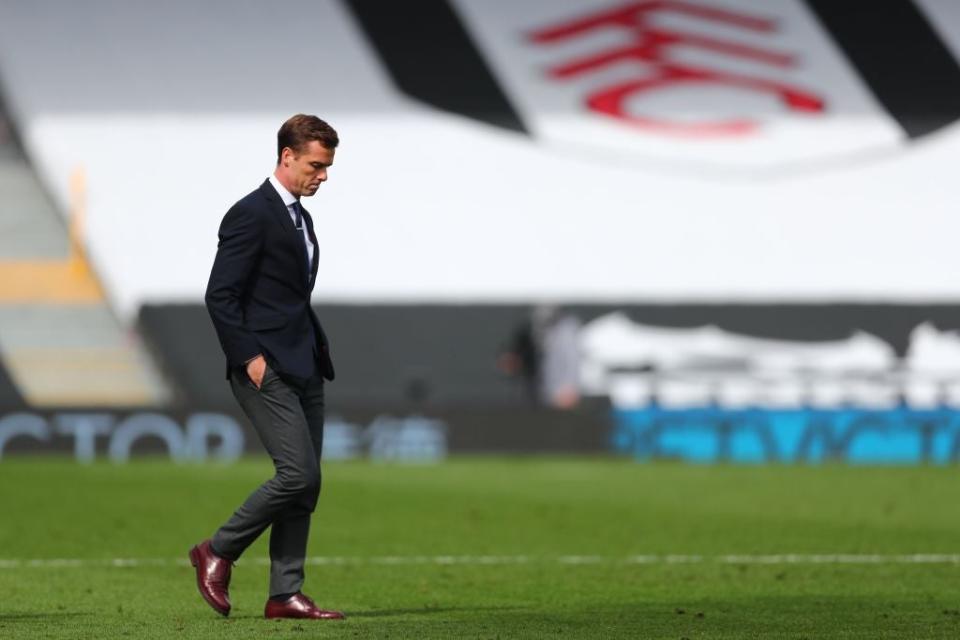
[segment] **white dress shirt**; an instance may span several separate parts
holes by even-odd
[[[292,206],[298,199],[287,190],[279,181],[275,175],[269,175],[268,180],[280,196],[286,206],[292,221],[296,224],[296,213]],[[312,265],[314,257],[315,247],[309,236],[306,220],[304,220],[302,226],[302,232],[308,255],[308,274],[311,273]]]

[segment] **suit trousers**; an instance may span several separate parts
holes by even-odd
[[[275,475],[254,491],[212,538],[213,549],[219,555],[235,561],[250,546],[267,527],[271,527],[269,549],[271,565],[270,580],[270,596],[299,592],[304,582],[304,567],[311,515],[319,497],[321,483],[320,460],[323,436],[324,412],[324,380],[318,372],[306,379],[281,375],[268,366],[259,391],[243,369],[231,371],[230,382],[233,394],[252,423],[261,441],[274,463]]]

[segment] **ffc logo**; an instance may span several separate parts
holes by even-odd
[[[649,0],[589,15],[534,31],[528,38],[535,44],[545,46],[578,38],[602,30],[616,29],[628,31],[632,43],[567,61],[549,69],[550,77],[560,81],[595,72],[623,62],[637,63],[640,72],[636,78],[594,90],[586,97],[586,106],[594,112],[653,131],[684,135],[743,135],[755,132],[759,123],[747,117],[710,122],[677,122],[630,112],[627,100],[656,91],[666,91],[681,85],[716,85],[773,95],[790,110],[809,113],[824,112],[825,100],[810,91],[781,82],[699,66],[672,59],[671,50],[677,46],[693,47],[721,55],[747,59],[774,67],[787,68],[797,65],[795,57],[779,51],[757,48],[732,41],[653,26],[651,19],[657,13],[670,12],[759,33],[774,33],[777,25],[771,20],[679,1]]]
[[[616,159],[638,159],[645,165],[695,172],[718,169],[726,173],[828,168],[838,160],[860,162],[946,128],[960,119],[960,66],[939,34],[931,18],[912,0],[871,0],[867,20],[861,3],[832,0],[781,0],[765,3],[743,0],[518,0],[509,3],[478,0],[421,0],[415,4],[344,0],[399,91],[439,110],[526,135],[562,151],[588,152]]]

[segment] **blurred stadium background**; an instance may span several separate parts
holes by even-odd
[[[155,460],[229,462],[261,449],[222,377],[222,354],[202,301],[225,209],[272,172],[277,127],[294,112],[316,113],[336,127],[343,141],[330,180],[308,205],[320,228],[320,271],[312,301],[330,337],[338,379],[329,385],[325,457],[346,482],[364,460],[432,462],[475,454],[591,456],[544,473],[513,457],[492,473],[481,461],[468,494],[478,500],[499,473],[514,474],[530,493],[574,467],[583,487],[592,482],[580,463],[622,479],[596,485],[611,495],[641,486],[669,497],[673,483],[708,503],[715,474],[735,473],[730,495],[769,483],[776,518],[790,518],[791,505],[818,504],[825,484],[851,482],[865,522],[897,503],[894,477],[926,487],[929,511],[901,515],[887,532],[829,524],[782,545],[746,533],[763,527],[760,514],[705,507],[694,511],[726,539],[685,538],[681,517],[659,542],[587,541],[570,533],[569,554],[847,553],[852,558],[930,557],[940,571],[956,571],[956,513],[936,507],[957,487],[950,467],[960,459],[960,280],[956,263],[956,161],[960,146],[960,5],[951,0],[777,1],[457,0],[381,3],[370,0],[149,2],[38,0],[0,3],[0,473],[13,519],[57,520],[46,504],[59,488],[25,499],[16,488],[38,474],[97,488],[77,501],[112,500],[116,490],[84,473],[135,485],[158,481]],[[125,553],[171,557],[201,533],[179,523],[185,540],[128,549],[115,536],[70,552],[91,561]],[[8,524],[0,557],[9,559],[6,581],[31,559],[60,558],[59,543],[23,545],[25,531]],[[941,573],[934,610],[955,631],[955,574]],[[951,631],[907,615],[889,637],[950,637]],[[811,469],[676,467],[663,462],[824,464]],[[348,546],[348,554],[430,553],[411,539],[410,547]],[[520,549],[478,544],[476,553],[563,553],[559,545]],[[566,622],[558,629],[610,637],[624,630]],[[470,461],[436,465],[437,479],[470,475]],[[585,498],[560,519],[569,525],[595,517]],[[638,497],[601,514],[606,519],[651,508]],[[141,456],[125,469],[63,465],[63,460],[123,462]],[[411,506],[424,487],[396,470]],[[800,638],[829,632],[803,623],[806,609],[793,618]],[[233,474],[266,473],[259,460],[235,465]],[[10,616],[11,632],[26,633],[30,618]],[[736,622],[714,628],[714,637],[737,637]],[[205,474],[204,468],[164,466],[170,474]],[[534,526],[557,524],[517,505]],[[40,591],[12,600],[23,614]],[[420,637],[451,637],[450,629],[424,628]],[[881,582],[914,579],[887,567]],[[776,620],[749,632],[768,638]],[[828,505],[830,523],[845,509]],[[715,603],[725,586],[702,597]]]
[[[428,2],[412,10],[360,1],[289,5],[310,18],[284,25],[264,3],[220,4],[11,3],[4,8],[0,57],[4,96],[0,401],[9,411],[0,423],[0,451],[73,449],[80,457],[161,447],[175,457],[230,456],[255,446],[219,373],[222,358],[202,301],[222,212],[270,171],[276,124],[292,111],[320,112],[345,138],[333,178],[312,205],[324,227],[321,270],[313,299],[332,336],[340,378],[330,389],[330,456],[437,456],[447,452],[604,451],[698,459],[955,460],[960,451],[952,410],[960,401],[960,286],[950,265],[954,238],[952,173],[960,105],[960,17],[950,1],[879,2],[868,18],[826,2],[553,3]],[[308,45],[287,66],[272,43],[287,41]]]

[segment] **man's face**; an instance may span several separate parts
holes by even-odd
[[[281,163],[290,184],[288,188],[293,195],[300,197],[306,197],[313,196],[321,184],[327,180],[329,167],[333,164],[335,150],[328,149],[315,140],[311,140],[301,153],[297,155],[291,148],[285,148],[282,154]]]

